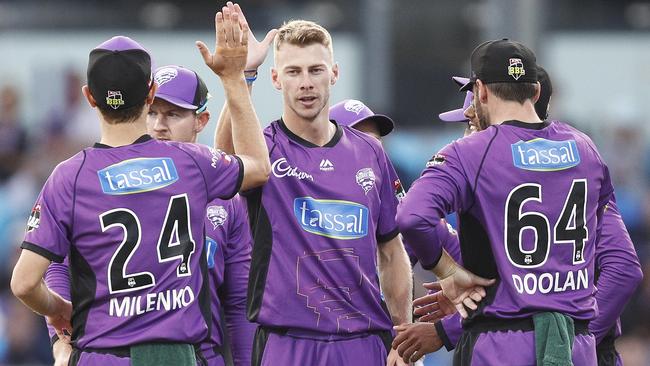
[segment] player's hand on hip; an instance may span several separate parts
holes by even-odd
[[[440,284],[436,282],[423,283],[423,286],[429,290],[429,294],[416,299],[413,301],[414,309],[414,315],[420,317],[417,321],[424,322],[434,322],[448,315],[454,314],[457,310],[453,302],[450,301],[442,292]]]
[[[495,281],[494,279],[490,280],[477,276],[460,266],[456,265],[453,271],[443,279],[439,280],[438,283],[443,293],[455,306],[463,318],[467,318],[468,314],[464,306],[472,310],[477,310],[478,304],[486,295],[485,287],[493,285]]]
[[[216,43],[215,48],[215,52],[211,53],[207,46],[203,42],[197,41],[197,45],[206,65],[212,69],[216,74],[222,78],[243,78],[243,73],[246,63],[248,52],[248,37],[249,30],[248,25],[238,12],[234,10],[234,5],[230,3],[222,8],[222,11],[216,13],[215,18]]]
[[[55,312],[50,316],[46,316],[46,320],[55,330],[59,338],[69,342],[72,331],[71,321],[72,311],[72,306],[71,302],[66,300],[54,293],[53,293],[55,304]]]
[[[397,335],[393,341],[392,346],[393,350],[396,350],[404,362],[414,362],[418,360],[428,353],[435,352],[441,348],[443,343],[437,332],[434,324],[430,323],[419,323],[404,324],[394,327]]]
[[[273,41],[277,31],[276,29],[270,29],[262,41],[258,41],[252,31],[248,31],[248,55],[245,70],[257,70],[260,65],[262,65],[268,53],[270,46]],[[227,6],[230,7],[239,14],[239,18],[241,22],[248,24],[244,14],[239,5],[228,1]]]
[[[67,342],[63,340],[59,339],[53,344],[52,349],[54,360],[54,366],[66,366],[69,364],[69,360],[72,352],[72,346]]]
[[[400,357],[397,351],[397,350],[391,348],[388,354],[386,366],[410,366],[413,364],[408,362],[404,362]]]

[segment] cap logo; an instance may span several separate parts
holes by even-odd
[[[344,105],[344,109],[357,115],[364,109],[367,107],[361,102],[357,100],[348,100]]]
[[[156,72],[154,78],[159,87],[172,80],[178,75],[178,71],[174,68],[164,68]]]
[[[510,58],[509,61],[508,71],[508,75],[512,76],[515,80],[517,80],[522,76],[526,74],[525,71],[524,66],[520,58]]]
[[[117,109],[125,104],[125,102],[122,97],[121,91],[113,91],[109,90],[107,91],[106,104],[109,106],[114,109]]]

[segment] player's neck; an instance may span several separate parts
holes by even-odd
[[[491,123],[493,125],[497,125],[510,120],[516,120],[527,123],[542,123],[535,111],[534,106],[530,100],[526,100],[523,105],[513,101],[502,101],[489,110]]]
[[[110,146],[115,147],[129,145],[136,141],[141,136],[147,133],[145,117],[132,122],[115,124],[109,124],[103,120],[101,123],[101,138],[100,143]]]
[[[301,138],[318,146],[323,146],[329,142],[330,142],[336,132],[336,126],[329,121],[329,108],[323,108],[324,113],[322,112],[313,120],[307,120],[294,113],[290,109],[283,114],[283,120],[287,128],[293,133]]]

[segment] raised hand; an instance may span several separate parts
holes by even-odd
[[[435,282],[428,283],[424,283],[423,286],[428,289],[430,293],[413,301],[414,309],[414,315],[421,317],[417,321],[424,322],[434,322],[446,316],[454,313],[457,311],[455,306],[448,298],[443,295],[440,284]]]
[[[253,32],[248,32],[248,55],[245,70],[256,70],[264,61],[268,53],[270,45],[273,41],[277,31],[276,29],[271,29],[261,42],[257,40]],[[239,22],[248,24],[239,4],[234,4],[228,1],[227,5],[231,11],[239,13]]]
[[[396,350],[404,362],[412,362],[416,361],[428,353],[434,352],[438,350],[442,347],[443,343],[436,329],[434,324],[428,323],[419,323],[404,324],[394,327],[397,334],[392,343],[392,350]]]
[[[215,37],[216,39],[215,52],[211,53],[208,48],[203,42],[197,41],[197,45],[206,65],[212,69],[220,78],[243,77],[243,72],[245,68],[248,54],[248,47],[249,31],[248,24],[240,19],[240,13],[233,11],[231,7],[226,6],[219,12],[215,16]]]

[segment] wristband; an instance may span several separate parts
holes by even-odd
[[[255,70],[245,70],[244,73],[245,79],[248,84],[252,84],[257,78],[258,74],[257,69],[253,69]]]

